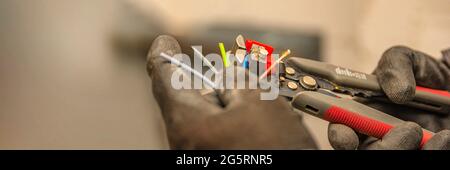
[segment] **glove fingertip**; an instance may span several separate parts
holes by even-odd
[[[415,94],[415,83],[414,81],[408,82],[410,81],[401,81],[401,79],[395,78],[386,78],[390,76],[377,76],[381,78],[379,78],[380,85],[382,89],[385,93],[388,98],[394,103],[399,104],[404,104],[410,101],[414,98]]]
[[[177,40],[173,37],[169,35],[160,35],[154,39],[150,48],[149,52],[147,56],[147,70],[150,76],[152,72],[154,67],[159,64],[160,61],[165,61],[159,55],[163,52],[171,56],[175,55],[176,54],[181,53],[181,48]]]
[[[403,104],[411,100],[415,94],[415,89],[416,83],[414,74],[413,69],[414,64],[411,60],[410,56],[415,52],[408,47],[404,46],[393,46],[384,52],[374,72],[382,89],[386,94],[389,99],[393,102],[399,104]]]
[[[444,130],[437,133],[427,142],[423,148],[423,150],[450,150],[450,130]]]
[[[421,127],[417,124],[413,122],[406,122],[396,127],[395,127],[384,136],[383,139],[378,142],[375,145],[371,146],[375,149],[388,149],[407,150],[418,149],[420,142],[422,138],[422,131]]]
[[[328,127],[328,138],[331,145],[334,149],[339,150],[354,150],[358,147],[359,143],[359,139],[355,131],[349,127],[341,124],[336,124],[330,123]]]

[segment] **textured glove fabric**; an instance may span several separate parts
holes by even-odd
[[[450,70],[448,66],[448,58],[443,57],[443,61],[439,61],[424,53],[402,46],[396,46],[387,50],[382,56],[374,72],[377,77],[381,87],[391,101],[399,104],[403,104],[409,101],[411,101],[415,94],[415,89],[416,85],[437,89],[446,90],[450,90]]]

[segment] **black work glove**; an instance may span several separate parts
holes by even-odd
[[[379,62],[377,67],[374,72],[377,77],[381,87],[391,101],[398,104],[388,104],[365,100],[360,102],[404,120],[411,121],[394,128],[381,139],[370,137],[357,133],[347,126],[339,124],[330,124],[328,128],[328,135],[330,143],[335,149],[414,149],[418,149],[422,135],[421,126],[432,131],[440,131],[428,141],[422,149],[430,149],[434,150],[443,149],[450,149],[450,131],[445,129],[450,129],[450,117],[446,115],[433,114],[426,111],[409,108],[400,105],[412,100],[415,94],[415,89],[416,85],[437,89],[446,90],[450,90],[450,51],[444,52],[444,56],[442,61],[438,61],[426,54],[403,46],[395,46],[386,51]]]
[[[266,101],[259,98],[260,90],[255,90],[245,89],[241,90],[235,89],[227,90],[217,96],[222,101],[226,101],[222,105],[212,102],[200,94],[199,90],[189,90],[185,89],[177,90],[171,87],[171,81],[172,73],[182,71],[181,69],[160,57],[161,51],[171,56],[181,52],[179,44],[173,37],[164,35],[156,38],[153,43],[148,56],[147,70],[152,80],[152,87],[154,95],[161,109],[162,115],[165,123],[170,145],[172,149],[315,149],[316,146],[305,126],[302,124],[300,115],[293,112],[287,102],[279,98],[274,101]]]

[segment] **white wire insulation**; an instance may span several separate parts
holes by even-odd
[[[167,54],[161,51],[160,56],[169,61],[173,64],[177,65],[177,66],[181,67],[187,71],[194,74],[194,76],[196,76],[201,79],[209,86],[214,89],[216,89],[216,84],[214,83],[209,79],[204,76],[204,75],[178,60],[175,59]]]
[[[197,49],[193,47],[192,47],[195,53],[197,53],[199,55],[203,62],[204,63],[216,74],[220,73],[217,71],[217,70],[205,56],[203,56],[203,54]]]

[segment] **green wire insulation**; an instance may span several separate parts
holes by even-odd
[[[222,57],[225,68],[229,67],[228,59],[227,56],[224,45],[221,41],[219,44],[219,47]]]

